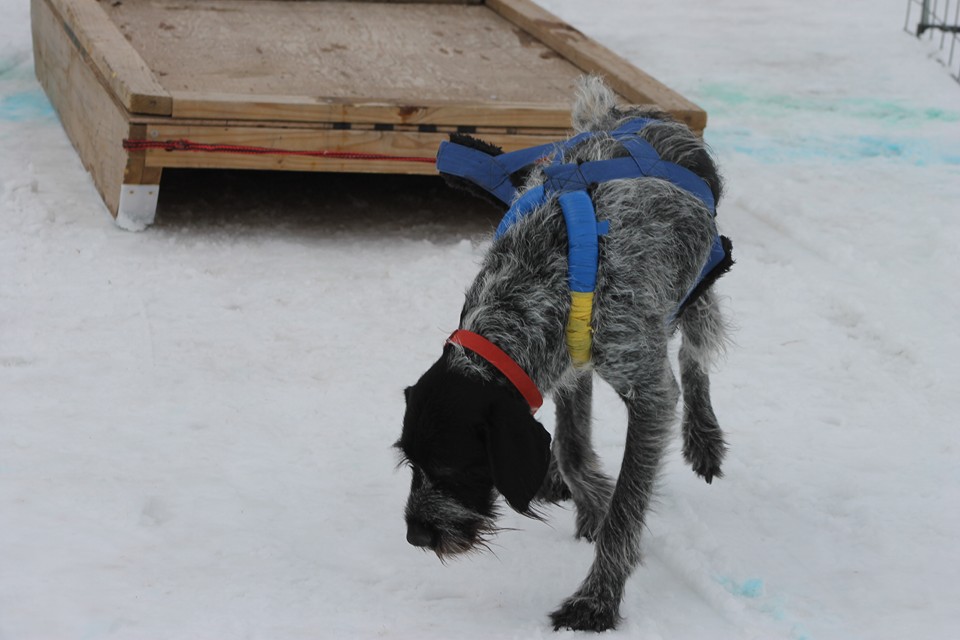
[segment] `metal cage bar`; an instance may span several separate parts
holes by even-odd
[[[948,68],[951,76],[960,83],[960,49],[956,46],[960,36],[960,0],[908,0],[904,31],[920,39],[925,35],[927,41],[934,44],[935,32],[939,31],[940,36],[938,46],[939,55],[937,59]],[[914,17],[915,23],[911,18],[917,11],[920,17]],[[951,4],[953,9],[951,17]]]

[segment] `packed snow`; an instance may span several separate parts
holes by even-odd
[[[0,638],[5,640],[301,638],[491,639],[572,637],[552,630],[546,615],[577,587],[592,559],[592,545],[574,540],[571,506],[549,507],[543,524],[508,513],[491,552],[443,564],[406,544],[402,511],[409,480],[389,447],[399,434],[403,392],[438,355],[497,222],[497,212],[430,179],[167,172],[156,225],[138,234],[115,226],[34,77],[27,2],[0,0]],[[903,33],[904,0],[777,2],[686,0],[671,2],[544,0],[541,4],[705,108],[710,115],[706,134],[728,182],[719,211],[721,230],[733,239],[737,266],[716,285],[736,328],[733,345],[712,378],[714,404],[731,446],[723,479],[708,486],[684,465],[677,445],[670,450],[643,543],[645,561],[628,583],[617,637],[649,639],[942,639],[960,637],[960,366],[960,253],[960,88],[923,43]],[[602,387],[596,400],[595,437],[609,472],[618,470],[626,412],[611,390]],[[552,430],[550,403],[538,415]]]

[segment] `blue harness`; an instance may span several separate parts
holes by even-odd
[[[636,134],[654,120],[635,117],[609,134],[628,151],[629,156],[578,163],[563,163],[565,152],[596,134],[592,132],[583,132],[563,142],[546,144],[497,155],[456,142],[441,142],[436,163],[440,173],[464,179],[485,190],[510,207],[495,232],[495,238],[501,237],[513,225],[556,194],[567,226],[568,240],[569,281],[573,303],[567,331],[568,345],[576,365],[589,361],[590,339],[589,323],[599,258],[599,236],[607,235],[609,221],[597,221],[594,206],[588,190],[600,183],[618,179],[648,177],[664,179],[698,197],[715,217],[715,201],[711,190],[704,180],[688,169],[661,159],[653,147]],[[730,266],[729,242],[715,232],[711,252],[694,287],[686,294],[678,309],[682,309],[690,297],[715,270],[723,271],[720,265]],[[510,174],[539,162],[546,176],[545,182],[524,192],[518,199]]]

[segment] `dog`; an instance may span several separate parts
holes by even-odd
[[[568,277],[568,235],[558,198],[547,198],[493,242],[466,297],[459,328],[494,345],[538,391],[552,393],[557,408],[554,439],[535,418],[521,385],[487,357],[451,338],[440,357],[406,393],[402,435],[395,445],[413,474],[405,512],[408,543],[434,552],[441,558],[484,549],[496,531],[497,493],[519,514],[542,518],[538,505],[572,498],[576,508],[576,537],[595,543],[595,559],[581,586],[550,615],[554,628],[601,631],[617,626],[625,582],[640,560],[640,545],[645,515],[682,389],[684,402],[681,432],[684,458],[707,483],[720,476],[727,445],[711,405],[708,371],[726,344],[726,324],[709,283],[691,296],[717,235],[712,211],[702,200],[662,178],[617,179],[589,186],[597,219],[610,227],[600,241],[590,332],[592,341],[589,362],[575,365],[564,337],[572,306]],[[557,151],[565,163],[581,163],[626,156],[622,143],[608,133],[634,117],[653,120],[637,133],[663,159],[697,175],[717,202],[723,183],[704,143],[684,125],[655,110],[618,106],[615,96],[599,77],[581,79],[572,113],[574,130],[594,134]],[[594,374],[608,383],[627,406],[628,426],[621,472],[616,482],[603,473],[591,442],[591,403]],[[510,175],[525,193],[548,179],[542,162]],[[668,339],[678,330],[682,335],[679,385],[668,358]],[[493,156],[500,151],[479,141],[474,146]],[[732,265],[728,240],[721,274]]]

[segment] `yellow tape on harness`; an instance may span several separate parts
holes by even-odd
[[[566,343],[573,362],[575,366],[582,366],[588,363],[591,357],[592,335],[591,323],[593,300],[594,296],[593,292],[583,292],[571,291],[571,308],[566,330]]]

